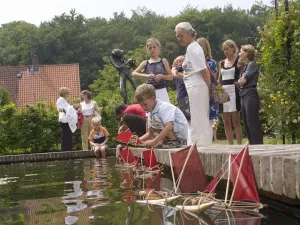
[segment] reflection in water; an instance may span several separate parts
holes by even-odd
[[[206,214],[200,215],[189,214],[169,208],[163,208],[136,204],[137,192],[142,189],[151,188],[159,190],[164,188],[172,189],[173,185],[171,180],[158,173],[155,177],[143,176],[138,176],[137,173],[132,173],[132,168],[115,168],[115,159],[86,159],[82,160],[76,160],[49,162],[17,164],[0,166],[0,224],[24,224],[34,225],[38,224],[49,225],[96,225],[100,224],[111,225],[205,225],[266,225],[270,224],[275,225],[285,224],[290,225],[297,225],[296,220],[267,209],[263,211],[267,218],[255,217],[241,213],[208,211]]]
[[[71,175],[67,175],[65,179],[73,179],[73,181],[65,181],[65,191],[64,196],[62,202],[66,205],[67,209],[67,215],[65,218],[66,224],[75,224],[79,218],[75,216],[72,216],[74,212],[81,212],[81,214],[85,214],[85,218],[93,218],[92,213],[92,209],[104,206],[108,204],[108,199],[103,195],[102,189],[108,188],[110,183],[106,180],[109,176],[109,172],[108,163],[107,159],[96,159],[90,160],[84,160],[83,167],[84,176],[82,181],[75,181]]]
[[[148,204],[146,206],[153,212],[150,216],[150,221],[155,221],[155,223],[150,223],[148,224],[175,225],[186,225],[184,224],[192,225],[197,224],[201,225],[205,224],[210,225],[218,224],[219,225],[223,224],[246,225],[260,225],[260,221],[262,217],[260,214],[254,215],[249,215],[244,213],[227,211],[223,212],[210,210],[205,212],[205,214],[196,214],[182,211],[172,207],[161,207]],[[173,187],[172,183],[169,179],[161,178],[161,173],[151,173],[141,174],[133,167],[119,167],[118,171],[121,179],[120,187],[126,190],[124,193],[124,202],[128,204],[128,213],[125,225],[134,225],[135,223],[133,219],[134,215],[134,203],[136,198],[140,198],[137,194],[138,191],[153,189],[158,190],[166,188]],[[160,217],[159,222],[152,217]],[[131,191],[136,187],[136,191]]]

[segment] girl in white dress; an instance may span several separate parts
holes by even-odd
[[[233,143],[233,135],[232,124],[234,126],[237,142],[237,144],[242,144],[242,133],[240,121],[240,110],[241,108],[240,99],[237,86],[237,82],[239,78],[238,58],[237,53],[238,55],[238,49],[234,41],[230,40],[226,40],[222,46],[226,59],[221,61],[220,64],[219,82],[226,91],[230,97],[230,101],[220,105],[220,112],[222,112],[222,116],[224,124],[225,132],[228,142],[231,146]]]

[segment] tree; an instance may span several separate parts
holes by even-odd
[[[299,9],[300,5],[300,0],[295,1],[290,3],[289,11],[285,11],[283,3],[279,4],[278,11],[278,16],[274,10],[271,17],[264,27],[259,31],[262,39],[261,52],[261,60],[263,72],[260,81],[260,91],[263,98],[263,111],[266,118],[265,131],[271,129],[290,136],[293,134],[299,134],[299,126],[296,125],[300,122],[299,104],[296,104],[300,101],[299,92],[300,78],[299,74],[300,64],[299,60],[300,54],[299,47],[300,43],[299,39],[300,35],[299,31],[300,29],[300,13]]]
[[[3,24],[0,28],[0,65],[12,65],[10,66],[19,65],[27,65],[31,64],[31,58],[33,54],[37,48],[36,44],[38,39],[38,27],[32,24],[22,21],[15,21],[7,24]]]

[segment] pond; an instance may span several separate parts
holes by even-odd
[[[4,165],[0,165],[0,225],[13,224],[17,225],[26,224],[40,224],[44,225],[53,224],[57,225],[74,224],[80,224],[85,225],[89,224],[122,225],[180,225],[210,224],[227,225],[231,224],[246,225],[259,225],[268,224],[277,225],[281,224],[292,225],[300,224],[298,220],[268,208],[261,211],[261,216],[238,213],[219,213],[211,211],[206,214],[195,217],[171,210],[167,208],[154,208],[134,203],[134,196],[141,184],[135,181],[131,182],[126,182],[126,173],[119,168],[115,167],[115,158],[107,159],[89,159],[32,163]],[[170,179],[162,177],[159,181],[161,186],[167,188],[173,187]]]

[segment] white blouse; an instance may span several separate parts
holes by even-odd
[[[202,47],[195,41],[194,41],[188,45],[185,57],[183,64],[184,74],[184,81],[186,88],[201,85],[206,85],[201,73],[199,72],[206,68],[207,68],[206,63],[205,56]]]
[[[62,97],[59,97],[56,103],[57,109],[59,111],[59,109],[64,109],[65,111],[65,112],[60,112],[59,113],[59,122],[66,123],[68,122],[66,115],[66,113],[64,113],[67,111],[68,107],[70,107],[69,103]]]
[[[92,101],[89,103],[88,104],[83,101],[84,102],[79,103],[81,104],[82,112],[84,116],[94,116],[95,114],[94,107],[95,109],[96,103],[95,101]]]

